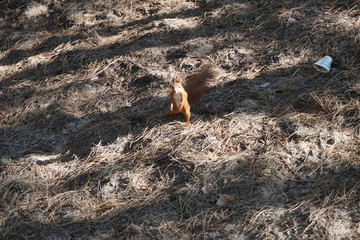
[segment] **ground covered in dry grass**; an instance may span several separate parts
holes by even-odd
[[[232,0],[174,0],[75,1],[71,0],[4,0],[0,7],[0,239],[294,239],[360,239],[360,8],[357,0],[322,1]],[[200,103],[192,108],[192,125],[184,125],[182,115],[174,122],[166,121],[171,77],[177,72],[190,73],[202,64],[211,64],[217,67],[220,74]],[[332,70],[326,74],[315,71],[312,64],[325,55],[333,56]]]

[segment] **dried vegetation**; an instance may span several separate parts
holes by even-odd
[[[324,1],[227,0],[126,1],[76,1],[68,0],[12,1],[3,1],[0,11],[0,210],[0,239],[358,239],[360,230],[360,62],[360,7],[356,0]],[[205,62],[220,68],[221,78],[213,83],[199,105],[192,108],[193,114],[192,125],[182,125],[182,117],[172,123],[166,120],[170,79],[175,71],[189,73]],[[311,64],[326,54],[335,58],[329,74],[318,73]]]

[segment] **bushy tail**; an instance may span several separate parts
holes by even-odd
[[[209,86],[210,81],[211,81],[215,80],[218,76],[218,72],[213,66],[209,65],[206,65],[202,67],[198,71],[191,75],[185,85],[185,89],[188,94],[188,100],[190,104],[193,103],[198,103],[207,90]]]

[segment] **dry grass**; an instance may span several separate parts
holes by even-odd
[[[360,174],[360,106],[359,97],[360,19],[358,1],[182,1],[59,1],[45,0],[38,3],[27,1],[5,1],[0,19],[0,171],[0,219],[1,239],[323,239],[356,239],[360,237]],[[181,115],[174,123],[166,120],[171,76],[177,72],[186,75],[206,63],[218,66],[221,78],[212,84],[200,104],[192,108],[193,116],[191,126],[184,125]],[[311,64],[327,54],[335,59],[329,74],[317,73]]]

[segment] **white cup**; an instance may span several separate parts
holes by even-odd
[[[330,70],[333,59],[329,56],[326,56],[314,63],[314,65],[313,65],[316,70],[320,72],[325,73],[329,72]]]

